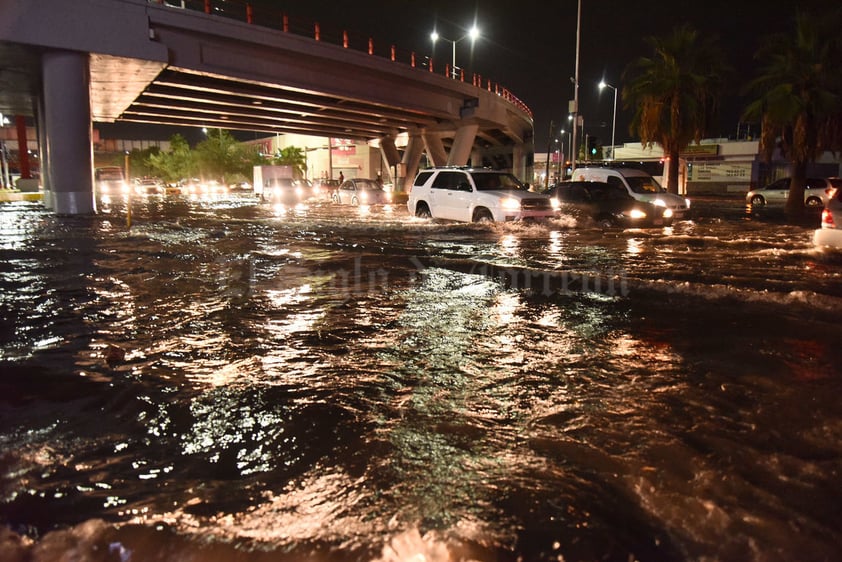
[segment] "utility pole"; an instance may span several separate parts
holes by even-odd
[[[576,167],[577,145],[577,137],[578,111],[579,66],[580,50],[581,14],[582,1],[578,0],[577,22],[576,43],[576,50],[575,73],[573,80],[574,86],[574,99],[572,103],[571,112],[573,116],[574,125],[571,144],[571,151],[574,155],[571,164],[571,171],[575,172]]]
[[[544,187],[545,192],[548,188],[549,173],[550,165],[550,160],[551,146],[553,135],[554,127],[554,123],[551,119],[549,129],[549,134],[547,144],[547,156]]]

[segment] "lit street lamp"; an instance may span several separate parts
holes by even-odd
[[[456,59],[456,44],[461,41],[469,37],[473,43],[480,35],[479,29],[474,25],[467,34],[460,38],[455,40],[448,39],[441,36],[434,30],[431,34],[430,37],[434,44],[437,40],[449,41],[452,45],[452,77],[456,78],[457,74]]]
[[[612,136],[611,145],[612,149],[611,160],[615,160],[615,132],[616,122],[617,100],[617,88],[607,83],[603,79],[599,84],[600,91],[606,87],[610,88],[614,90],[614,107],[613,111],[612,132]]]

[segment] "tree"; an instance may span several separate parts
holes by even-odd
[[[229,132],[221,129],[210,129],[207,134],[207,139],[199,143],[196,147],[196,159],[200,175],[207,180],[213,178],[226,183],[230,183],[244,177],[251,177],[253,172],[253,166],[263,162],[256,146],[239,143]]]
[[[272,162],[275,165],[287,165],[292,167],[294,177],[299,178],[304,177],[307,167],[305,154],[300,148],[289,146],[282,149],[273,157]]]
[[[799,11],[795,17],[795,28],[793,33],[771,35],[765,38],[755,57],[760,63],[759,75],[748,85],[748,91],[758,97],[746,107],[743,118],[761,122],[760,149],[768,162],[777,147],[789,159],[791,166],[791,178],[785,213],[791,218],[798,218],[804,214],[804,193],[808,165],[826,150],[837,151],[842,147],[842,80],[839,69],[842,64],[842,43],[838,37],[842,11],[838,8],[835,13],[824,13],[818,18]]]
[[[157,175],[166,181],[171,182],[175,182],[196,176],[198,171],[195,155],[192,151],[186,139],[181,134],[175,134],[170,139],[170,147],[169,151],[156,154],[150,155],[149,162],[151,167]]]
[[[707,132],[708,125],[714,120],[718,109],[718,99],[727,75],[730,71],[715,38],[701,38],[698,31],[684,24],[664,38],[648,37],[646,41],[653,51],[653,56],[637,58],[624,71],[624,80],[627,85],[621,93],[625,109],[635,109],[629,132],[638,135],[645,146],[661,145],[669,160],[669,177],[668,190],[674,193],[678,191],[678,169],[680,152],[693,141],[698,143]]]
[[[160,147],[154,146],[144,149],[133,148],[129,154],[129,173],[131,177],[140,177],[154,175],[154,171],[149,160],[160,152]]]

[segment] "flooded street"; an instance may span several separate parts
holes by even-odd
[[[127,229],[124,204],[107,205],[93,218],[57,218],[33,202],[0,205],[0,524],[47,550],[91,552],[108,561],[422,560],[534,561],[839,560],[842,546],[842,256],[813,250],[811,226],[789,226],[771,217],[748,217],[735,200],[697,205],[696,217],[663,230],[603,230],[559,220],[541,224],[468,225],[415,219],[403,207],[367,209],[322,203],[303,209],[277,209],[244,196],[207,201],[153,199],[135,202],[131,229]]]

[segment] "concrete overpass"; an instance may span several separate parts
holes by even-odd
[[[196,0],[173,2],[137,0],[0,0],[0,109],[1,113],[36,117],[46,205],[61,215],[95,212],[92,173],[92,122],[130,122],[301,134],[367,140],[379,139],[385,161],[404,171],[403,186],[410,184],[424,152],[435,165],[496,164],[527,178],[531,165],[533,125],[530,110],[508,91],[479,77],[465,77],[395,48],[349,37],[345,32],[326,33],[316,24],[305,32],[291,31],[287,16],[257,12],[243,0]],[[409,141],[402,155],[395,146],[395,136],[407,132]]]

